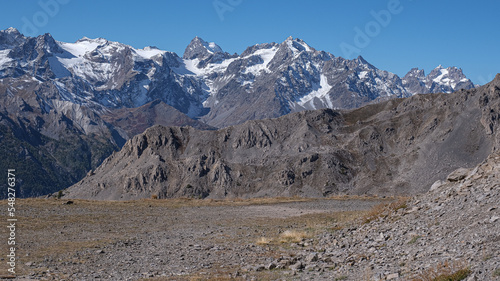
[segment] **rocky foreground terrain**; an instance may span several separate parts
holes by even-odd
[[[439,181],[434,184],[429,192],[371,214],[366,219],[365,224],[317,236],[315,245],[309,247],[305,247],[293,256],[280,258],[272,262],[278,267],[284,267],[299,272],[300,279],[329,280],[342,276],[343,280],[429,280],[447,271],[452,273],[464,269],[471,270],[466,280],[500,280],[500,155],[496,154],[490,157],[478,167],[471,169],[459,169],[448,176],[447,181]],[[333,267],[335,273],[324,274],[324,269]]]
[[[470,169],[459,169],[450,174],[445,181],[437,181],[427,193],[408,198],[382,200],[373,198],[303,199],[263,199],[223,201],[178,199],[113,202],[76,200],[72,202],[50,199],[22,200],[19,207],[20,221],[20,280],[432,280],[439,275],[462,274],[468,280],[500,280],[500,155],[494,154],[477,167]],[[7,207],[4,200],[1,207]]]

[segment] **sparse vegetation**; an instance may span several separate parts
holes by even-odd
[[[258,238],[258,239],[256,243],[258,245],[267,245],[271,243],[272,241],[272,239],[265,237],[262,237]]]
[[[33,242],[19,251],[23,258],[29,249],[29,260],[36,264],[43,263],[46,257],[55,260],[61,259],[75,267],[87,261],[73,255],[77,253],[88,252],[93,253],[102,249],[106,252],[110,244],[128,242],[131,236],[143,235],[144,224],[150,229],[164,229],[162,220],[180,227],[191,227],[188,222],[178,220],[172,215],[166,216],[165,213],[174,214],[189,212],[198,213],[198,207],[226,207],[261,206],[267,209],[267,205],[286,203],[311,202],[306,205],[314,204],[318,199],[293,197],[285,198],[223,199],[219,200],[211,199],[202,200],[185,198],[169,199],[146,199],[127,201],[110,201],[74,200],[74,207],[68,208],[56,199],[57,193],[52,199],[19,199],[18,204],[23,219],[19,225],[23,230],[19,237]],[[260,244],[270,250],[261,250],[271,257],[278,258],[282,253],[282,249],[289,249],[290,244],[282,244],[281,240],[291,243],[312,237],[317,233],[329,231],[333,228],[339,229],[357,222],[366,211],[353,211],[306,213],[283,214],[285,217],[254,217],[250,207],[247,218],[239,217],[235,220],[228,216],[223,219],[218,218],[215,223],[210,224],[210,228],[223,227],[224,233],[215,232],[198,239],[210,239],[210,244],[221,245]],[[192,272],[186,278],[192,277],[204,280],[213,277],[217,280],[233,275],[239,268],[224,268],[225,274],[218,275],[214,272],[220,268],[215,266],[202,275],[197,272]],[[259,280],[276,280],[282,277],[280,269],[255,273]],[[21,274],[29,272],[30,268],[21,263],[19,270]],[[129,214],[130,210],[134,210],[134,215],[124,220],[124,214]],[[8,201],[0,200],[0,207],[5,208]],[[8,229],[0,229],[0,235],[4,235]],[[106,231],[106,238],[102,238],[102,230]],[[198,216],[190,216],[190,219],[197,220]],[[7,264],[1,264],[0,270],[4,269]],[[212,209],[207,208],[206,212],[216,212]],[[59,279],[68,279],[60,274]],[[280,237],[278,229],[284,231]],[[225,231],[229,225],[232,231]],[[155,277],[150,280],[163,280]],[[67,240],[69,236],[76,239]],[[3,213],[0,218],[5,219]],[[329,201],[332,199],[319,199]]]
[[[421,237],[420,235],[415,235],[417,236],[413,236],[412,239],[407,243],[409,244],[413,244],[417,242]]]
[[[496,268],[498,269],[495,269],[493,273],[493,277],[500,277],[500,268]]]
[[[450,263],[448,262],[440,263],[434,267],[429,268],[423,272],[417,275],[412,281],[458,281],[463,280],[469,276],[471,272],[470,268],[466,267],[465,262],[457,262]]]
[[[369,223],[380,218],[385,218],[401,209],[405,209],[407,208],[407,204],[408,198],[404,197],[403,197],[389,203],[384,203],[374,206],[366,215],[363,221],[365,223]]]
[[[301,231],[293,230],[287,230],[280,234],[280,240],[278,240],[282,243],[296,243],[300,242],[304,239],[308,237],[308,236],[305,232]]]

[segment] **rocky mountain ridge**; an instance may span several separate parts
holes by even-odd
[[[120,152],[115,153],[104,161],[102,165],[77,184],[67,190],[68,197],[77,198],[109,200],[148,198],[153,195],[160,198],[181,197],[220,198],[231,197],[290,196],[326,196],[336,194],[414,194],[426,191],[434,181],[441,179],[457,167],[471,167],[482,161],[498,147],[497,135],[500,86],[500,74],[489,84],[477,89],[463,90],[450,95],[446,94],[415,95],[409,98],[391,100],[349,111],[319,110],[294,113],[275,119],[248,121],[243,124],[214,131],[200,131],[192,128],[154,127],[128,141]]]
[[[475,87],[472,83],[463,73],[461,69],[454,67],[445,68],[441,65],[433,70],[426,76],[424,70],[419,70],[418,68],[414,68],[407,73],[403,78],[403,84],[411,93],[437,93],[441,92],[446,93],[451,93],[458,89],[469,89]]]

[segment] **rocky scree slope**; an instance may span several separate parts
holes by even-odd
[[[298,247],[295,256],[283,256],[265,265],[257,265],[246,267],[247,271],[266,268],[280,268],[290,270],[298,274],[298,279],[325,280],[333,280],[338,277],[344,280],[428,280],[419,277],[430,277],[430,270],[443,274],[447,269],[450,273],[463,269],[470,268],[470,273],[466,280],[500,280],[500,258],[498,254],[500,250],[500,186],[498,180],[500,176],[500,154],[494,153],[478,166],[470,169],[460,168],[449,175],[446,180],[434,183],[430,191],[417,196],[394,208],[389,208],[378,214],[379,218],[371,222],[329,233],[319,235],[309,242],[309,246]],[[443,264],[448,264],[448,269],[439,268]]]
[[[320,110],[299,112],[278,118],[247,122],[215,131],[201,131],[191,128],[166,127],[156,126],[128,141],[121,151],[115,153],[103,162],[101,166],[66,191],[68,197],[109,200],[147,198],[154,195],[160,198],[181,197],[218,198],[231,197],[278,196],[326,196],[336,194],[413,194],[426,191],[432,183],[444,177],[458,167],[473,167],[498,148],[498,126],[500,102],[500,74],[493,82],[477,89],[459,91],[452,95],[444,94],[417,95],[404,99],[395,99],[349,111]]]

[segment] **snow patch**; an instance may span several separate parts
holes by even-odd
[[[189,60],[181,60],[180,65],[179,67],[172,68],[172,70],[178,74],[183,75],[191,75],[200,76],[204,74],[205,72],[204,70],[197,67],[198,63],[199,63],[199,59],[195,58],[197,59]]]
[[[0,67],[4,66],[4,64],[6,64],[12,61],[12,59],[8,57],[8,53],[9,54],[11,50],[9,49],[5,50],[1,50],[0,53]]]
[[[163,51],[155,47],[146,47],[142,49],[136,49],[134,50],[136,54],[143,58],[148,59],[150,59],[155,56],[166,53],[166,51]]]
[[[215,72],[220,73],[225,71],[231,62],[232,62],[236,59],[227,59],[219,63],[212,63],[207,65],[203,68],[198,68],[197,66],[200,61],[197,57],[196,59],[189,60],[181,59],[180,66],[172,69],[176,73],[181,75],[185,75],[204,76]]]
[[[144,80],[142,80],[139,85],[139,93],[136,94],[138,94],[135,98],[135,102],[134,102],[137,107],[146,104],[149,100],[147,93],[149,91],[149,87],[150,81],[146,79]]]
[[[448,77],[449,72],[448,69],[441,68],[440,71],[440,75],[432,80],[435,82],[438,83],[444,82],[445,83],[450,81],[450,79]]]
[[[316,98],[329,102],[329,106],[331,107],[331,100],[330,102],[327,96],[328,92],[332,89],[332,86],[328,84],[327,77],[321,73],[320,78],[320,82],[318,86],[317,82],[313,87],[313,91],[307,95],[301,98],[298,104],[302,106]],[[314,107],[312,108],[316,109],[312,102],[310,104]]]
[[[107,41],[99,40],[88,40],[84,39],[86,40],[80,40],[75,43],[72,43],[58,42],[60,47],[71,54],[76,57],[82,57],[87,53],[94,50],[99,46],[105,43]]]
[[[222,50],[216,43],[212,42],[211,42],[207,44],[205,44],[207,42],[204,42],[205,49],[206,48],[210,53],[214,53],[223,52]]]
[[[364,79],[368,73],[368,71],[361,71],[358,75],[360,79]]]
[[[256,51],[252,54],[243,58],[244,59],[246,59],[252,56],[259,56],[263,61],[263,62],[259,64],[253,65],[247,68],[246,69],[244,73],[246,74],[251,73],[256,76],[262,71],[268,73],[272,72],[266,67],[269,63],[274,57],[279,47],[275,46],[269,49],[261,49]]]
[[[49,57],[48,59],[50,67],[53,73],[55,74],[56,78],[61,78],[69,76],[71,76],[71,74],[58,59],[59,58],[53,57]]]

